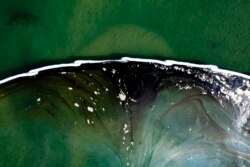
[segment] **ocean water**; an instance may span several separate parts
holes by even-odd
[[[250,1],[242,0],[203,1],[197,0],[188,1],[184,0],[173,1],[159,0],[108,0],[104,1],[90,0],[45,0],[41,1],[31,0],[3,0],[0,4],[0,152],[0,166],[66,166],[111,167],[127,166],[142,167],[228,167],[250,167],[250,106],[250,79],[249,75],[250,31]]]
[[[249,1],[243,0],[236,0],[206,1],[194,0],[190,3],[185,0],[172,1],[158,0],[108,0],[104,1],[92,0],[45,0],[41,1],[27,0],[3,0],[0,4],[0,38],[3,39],[0,45],[1,54],[0,59],[1,64],[0,69],[1,79],[17,73],[24,72],[33,68],[50,64],[55,64],[64,62],[68,63],[78,59],[118,59],[123,56],[109,54],[130,54],[131,56],[145,58],[152,58],[164,60],[168,59],[207,64],[214,64],[222,68],[240,72],[249,73],[249,62],[250,12],[249,14],[250,5]]]
[[[172,61],[163,61],[144,59],[125,58],[116,60],[94,61],[79,60],[72,63],[51,65],[32,70],[27,73],[20,74],[1,80],[0,91],[0,145],[1,149],[0,156],[0,166],[66,166],[107,167],[131,166],[138,167],[163,167],[167,166],[178,167],[226,167],[233,166],[246,167],[250,166],[250,109],[250,77],[239,73],[219,69],[215,66],[203,65]]]

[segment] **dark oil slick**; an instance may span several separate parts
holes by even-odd
[[[180,167],[184,166],[189,167],[246,167],[250,165],[250,132],[249,105],[250,79],[231,74],[217,72],[207,68],[192,67],[180,64],[166,65],[153,62],[133,61],[111,61],[83,64],[78,67],[64,67],[45,70],[33,76],[18,78],[14,80],[1,84],[0,89],[0,166],[64,166],[111,167],[127,166],[142,167],[161,167],[165,166]]]

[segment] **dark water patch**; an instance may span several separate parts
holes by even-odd
[[[11,16],[9,21],[7,23],[6,21],[6,26],[16,26],[18,25],[23,26],[34,25],[38,22],[39,18],[36,16],[30,13],[20,12],[21,13],[16,13],[12,15]]]

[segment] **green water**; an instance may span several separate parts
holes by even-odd
[[[58,0],[46,0],[42,1],[32,0],[2,0],[0,3],[0,37],[1,41],[0,46],[0,72],[1,78],[5,77],[10,74],[27,71],[33,67],[55,62],[64,62],[75,59],[92,59],[115,58],[121,57],[117,55],[110,56],[110,54],[118,53],[127,55],[128,53],[133,57],[142,57],[179,60],[193,62],[218,65],[219,67],[246,73],[250,73],[249,62],[250,44],[249,40],[250,36],[250,3],[246,0],[236,0],[208,1],[192,0],[194,1],[178,0],[171,1],[163,0],[109,0],[105,1],[87,0],[70,0],[66,1]]]

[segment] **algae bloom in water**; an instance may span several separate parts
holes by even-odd
[[[1,81],[0,90],[0,119],[1,123],[0,130],[0,166],[60,166],[113,167],[125,166],[144,167],[162,167],[166,166],[177,167],[226,167],[233,166],[245,167],[250,166],[250,77],[231,72],[218,69],[213,66],[202,66],[171,61],[161,61],[125,58],[120,60],[106,61],[77,61],[71,64],[49,66],[12,77]]]

